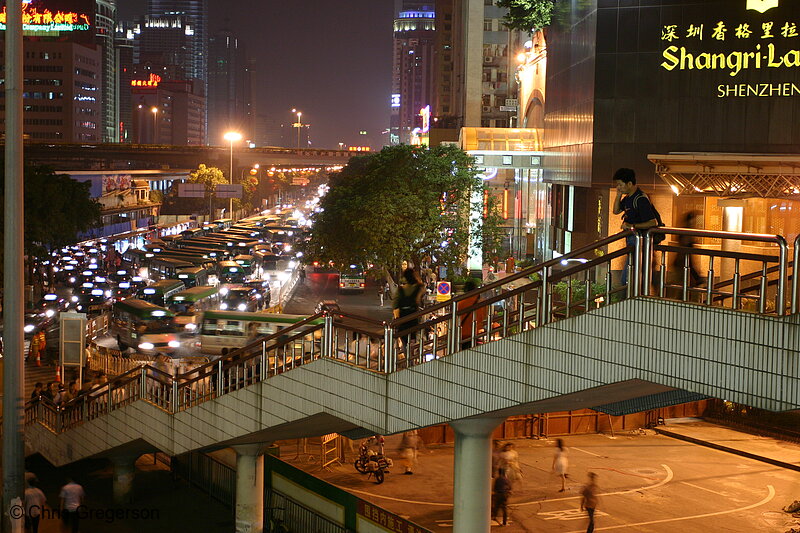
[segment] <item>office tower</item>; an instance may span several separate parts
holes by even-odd
[[[209,140],[210,144],[221,144],[222,137],[226,131],[238,131],[247,139],[255,139],[255,133],[253,100],[255,71],[253,61],[246,60],[244,50],[236,35],[228,30],[223,30],[212,36],[209,43],[208,88],[208,120]]]
[[[120,89],[115,49],[116,0],[96,0],[95,29],[96,43],[101,47],[102,59],[102,91],[100,95],[101,108],[100,131],[102,142],[119,142],[118,126],[119,122],[119,108],[118,95]]]
[[[415,128],[418,132],[424,129],[421,111],[434,104],[434,57],[435,35],[435,14],[433,2],[405,0],[401,4],[400,9],[394,22],[394,43],[390,138],[392,143],[411,143]]]
[[[150,17],[180,16],[184,24],[186,54],[181,60],[186,79],[200,80],[200,93],[204,98],[208,93],[208,79],[207,75],[208,59],[208,0],[148,0],[148,13]],[[207,111],[204,106],[203,114],[207,122]],[[146,51],[143,46],[142,52]]]

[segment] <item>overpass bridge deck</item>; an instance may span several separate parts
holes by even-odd
[[[709,261],[709,288],[682,286],[656,286],[657,297],[638,297],[652,290],[642,280],[652,279],[648,240],[607,253],[606,248],[631,236],[621,233],[557,260],[545,262],[479,290],[388,324],[351,316],[345,324],[336,315],[324,314],[324,324],[316,325],[309,319],[183,375],[172,376],[150,366],[134,369],[58,409],[44,401],[26,407],[27,443],[57,465],[126,448],[172,453],[334,432],[355,436],[378,433],[390,434],[414,428],[472,418],[583,408],[638,410],[687,401],[687,395],[718,397],[764,409],[785,410],[800,407],[800,351],[797,344],[796,285],[784,240],[774,236],[760,236],[760,242],[774,245],[776,254],[686,248],[683,253],[735,263],[733,283],[714,284],[714,260]],[[611,262],[628,256],[632,283],[613,286]],[[759,278],[748,284],[738,266],[745,261],[761,263]],[[700,232],[704,238],[743,240],[743,235]],[[689,301],[678,301],[660,296],[668,289]],[[663,258],[676,247],[654,245]],[[586,261],[571,268],[569,258]]]

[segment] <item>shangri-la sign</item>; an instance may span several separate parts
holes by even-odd
[[[23,31],[30,32],[53,32],[76,31],[83,31],[88,30],[91,26],[90,16],[82,13],[57,11],[53,12],[47,9],[40,9],[29,4],[22,4]],[[0,30],[6,30],[7,13],[5,6],[0,13]]]

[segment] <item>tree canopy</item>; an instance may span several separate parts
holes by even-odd
[[[50,250],[77,242],[78,234],[98,225],[101,217],[101,206],[90,194],[90,183],[78,182],[63,174],[56,174],[50,167],[36,166],[29,166],[24,168],[24,201],[25,253],[30,256],[42,257]],[[4,220],[0,216],[0,240],[2,240]],[[4,196],[0,188],[0,202],[4,202]]]
[[[551,24],[553,15],[555,0],[497,0],[496,5],[510,10],[503,20],[505,25],[512,29],[532,33],[545,27]]]
[[[449,267],[460,267],[466,260],[470,237],[481,243],[496,242],[497,225],[496,216],[484,217],[482,226],[470,223],[472,197],[482,198],[484,185],[473,165],[474,159],[460,149],[449,146],[428,148],[399,145],[385,148],[380,152],[353,158],[342,171],[331,176],[328,193],[320,201],[321,212],[315,214],[312,236],[306,251],[311,258],[343,264],[358,263],[365,265],[373,264],[375,269],[395,271],[405,259],[417,265],[428,256],[434,264]]]

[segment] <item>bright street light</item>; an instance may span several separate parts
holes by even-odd
[[[157,129],[158,127],[157,123],[159,108],[154,106],[150,108],[153,115],[153,144],[158,144],[158,133]]]
[[[298,111],[293,108],[291,112],[297,114],[297,122],[292,125],[297,128],[297,149],[301,148],[300,147],[300,141],[302,124],[301,120],[302,112]]]
[[[229,176],[230,184],[233,185],[233,144],[242,140],[243,137],[241,133],[233,131],[229,131],[224,134],[224,139],[230,142],[230,171]],[[232,196],[229,200],[229,210],[228,217],[233,218],[232,216],[233,208],[232,210],[233,200]]]

